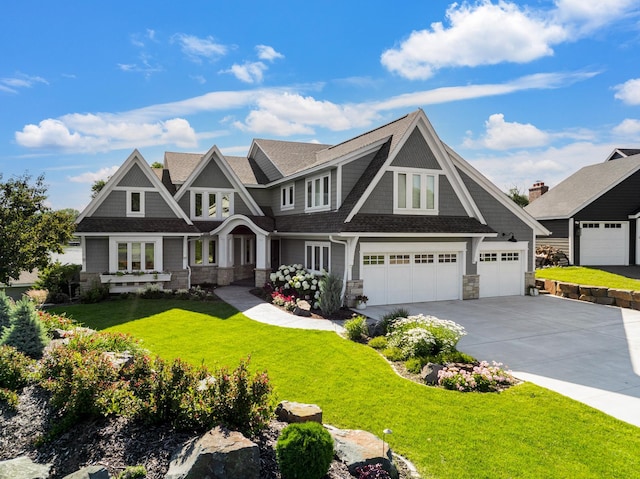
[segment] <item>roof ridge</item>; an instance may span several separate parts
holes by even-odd
[[[370,134],[383,128],[385,128],[408,117],[411,114],[407,114],[403,116],[373,129],[356,136],[348,139],[340,143],[331,146],[326,149],[330,150],[337,147],[350,142],[357,139]]]

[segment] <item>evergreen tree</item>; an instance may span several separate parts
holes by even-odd
[[[11,299],[7,296],[3,290],[0,290],[0,338],[2,337],[3,329],[10,327],[10,314],[12,307],[12,303]]]
[[[12,346],[23,353],[35,359],[39,359],[42,355],[44,348],[48,342],[45,330],[42,323],[38,317],[33,303],[27,298],[23,298],[12,308],[10,316],[10,326],[5,329],[0,340],[0,345],[7,345]]]

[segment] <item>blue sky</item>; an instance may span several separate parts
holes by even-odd
[[[454,2],[444,0],[341,2],[247,1],[47,1],[21,0],[0,6],[0,171],[5,179],[20,174],[45,175],[51,207],[82,209],[89,201],[91,183],[112,173],[136,147],[149,162],[162,161],[163,151],[206,152],[214,143],[227,155],[245,155],[253,137],[337,143],[422,107],[442,139],[505,191],[514,186],[524,190],[539,179],[553,186],[582,166],[602,161],[616,147],[640,147],[640,7],[637,0],[557,0]]]

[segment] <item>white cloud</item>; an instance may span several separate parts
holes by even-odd
[[[0,78],[0,90],[9,93],[17,93],[20,88],[32,88],[36,83],[45,84],[50,84],[47,80],[39,76],[35,76],[18,73],[13,77],[8,77]]]
[[[626,104],[633,105],[640,105],[640,78],[638,79],[631,79],[622,84],[617,85],[613,88],[616,89],[615,98],[621,100]]]
[[[119,165],[114,165],[116,166],[106,167],[101,169],[95,172],[86,172],[82,174],[75,176],[71,176],[67,177],[69,181],[76,183],[81,183],[92,184],[98,180],[107,180],[111,176],[119,169]]]
[[[612,130],[614,135],[618,136],[626,140],[631,140],[636,141],[640,140],[640,120],[636,119],[625,119]]]
[[[271,62],[276,59],[280,59],[284,58],[284,55],[274,50],[274,48],[270,46],[264,45],[258,45],[255,47],[258,54],[258,58],[262,60],[271,61]]]
[[[235,64],[228,70],[223,71],[223,73],[231,73],[238,79],[243,82],[252,84],[253,83],[261,83],[263,79],[263,73],[267,68],[265,64],[261,62],[247,62],[241,65]]]
[[[467,147],[481,147],[496,150],[519,149],[543,146],[549,143],[551,136],[547,133],[540,130],[531,124],[525,124],[514,122],[505,122],[503,114],[498,113],[490,116],[485,123],[486,131],[485,135],[479,140],[466,139],[464,145]]]
[[[182,50],[191,60],[199,63],[204,58],[211,60],[216,59],[226,54],[228,50],[227,46],[215,42],[211,36],[204,38],[199,38],[195,36],[184,34],[174,34],[171,40],[177,42],[180,44]]]
[[[506,62],[524,63],[553,54],[552,46],[565,40],[567,35],[564,29],[561,25],[551,23],[541,15],[512,3],[500,0],[497,5],[486,0],[472,5],[465,3],[451,5],[447,11],[448,27],[439,22],[431,24],[431,28],[413,32],[399,47],[386,50],[381,57],[381,62],[389,70],[409,79],[428,79],[440,68],[447,67],[490,65]]]
[[[559,21],[566,22],[575,26],[581,33],[586,33],[613,21],[624,17],[628,15],[635,9],[637,9],[637,0],[556,0],[556,10],[554,13]]]

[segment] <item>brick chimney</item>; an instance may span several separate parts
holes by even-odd
[[[549,187],[545,185],[543,181],[536,181],[533,185],[529,190],[529,204],[544,194],[549,190]]]

